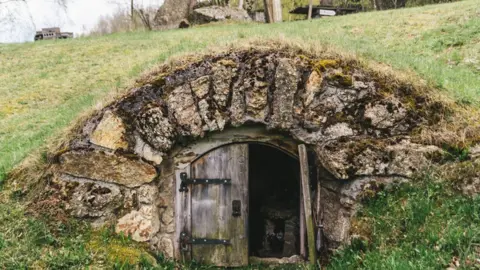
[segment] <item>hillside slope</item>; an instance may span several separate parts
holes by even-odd
[[[124,91],[142,73],[175,55],[200,52],[207,48],[222,47],[254,40],[266,42],[271,39],[336,50],[386,64],[403,71],[414,80],[424,80],[477,116],[480,105],[480,5],[475,0],[457,3],[316,20],[267,25],[249,24],[209,25],[186,30],[178,30],[162,32],[118,34],[102,37],[12,45],[0,45],[0,95],[0,183],[12,168],[32,152],[42,150],[81,114],[100,101]],[[478,200],[457,194],[450,184],[437,184],[437,180],[448,178],[435,173],[419,175],[420,184],[407,186],[391,192],[394,196],[382,197],[383,193],[373,198],[365,198],[367,207],[360,214],[357,227],[360,240],[332,259],[332,268],[411,268],[413,262],[421,262],[418,267],[447,267],[456,257],[472,266],[479,257],[477,248],[479,241]],[[25,217],[22,192],[0,193],[0,268],[38,267],[43,268],[64,268],[79,265],[103,264],[118,267],[115,257],[133,253],[132,257],[141,258],[140,264],[151,264],[152,257],[134,250],[138,247],[125,238],[112,236],[109,228],[93,233],[81,223],[51,224],[40,217]],[[461,160],[468,149],[453,149],[455,159]],[[157,260],[169,267],[175,267],[158,256]],[[439,228],[444,228],[444,235],[438,235]],[[419,236],[428,240],[418,241]],[[405,224],[397,220],[408,220]],[[27,227],[29,233],[22,233]]]
[[[50,137],[66,126],[81,112],[95,104],[109,93],[120,91],[132,83],[134,78],[144,71],[173,55],[199,51],[207,47],[227,45],[252,38],[268,38],[285,39],[303,44],[328,45],[374,60],[388,64],[398,69],[413,71],[457,100],[478,107],[480,100],[480,8],[476,0],[392,11],[368,13],[309,21],[292,22],[272,25],[243,24],[206,26],[191,29],[160,32],[115,34],[109,36],[13,45],[0,45],[1,64],[0,69],[0,127],[0,178],[34,149],[38,149]]]

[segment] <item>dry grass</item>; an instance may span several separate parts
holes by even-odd
[[[0,96],[0,179],[4,178],[5,173],[34,150],[43,146],[52,138],[59,138],[59,133],[83,112],[108,96],[114,96],[128,88],[139,74],[168,59],[186,53],[196,53],[208,48],[228,47],[236,43],[248,48],[251,40],[260,40],[260,44],[273,40],[300,45],[304,49],[323,53],[329,50],[336,52],[349,52],[347,57],[375,60],[370,64],[380,73],[397,73],[393,69],[402,71],[407,80],[423,85],[434,86],[458,102],[471,105],[477,109],[480,100],[479,51],[478,18],[480,11],[476,1],[465,1],[457,3],[339,17],[271,25],[244,24],[207,26],[184,30],[144,33],[126,33],[100,37],[16,45],[0,45],[0,82]]]

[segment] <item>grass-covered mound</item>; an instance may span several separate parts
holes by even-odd
[[[11,169],[34,150],[44,146],[47,139],[55,136],[82,112],[110,94],[121,91],[143,72],[173,55],[198,52],[207,47],[243,43],[248,39],[262,39],[274,38],[319,47],[326,45],[389,65],[396,69],[417,73],[428,82],[462,103],[478,108],[480,99],[480,49],[478,41],[480,34],[479,6],[475,0],[407,9],[365,13],[341,17],[323,18],[319,20],[283,23],[272,25],[244,24],[204,26],[191,29],[159,32],[123,33],[100,37],[10,45],[0,45],[0,96],[0,182]]]
[[[333,47],[338,51],[347,51],[361,58],[381,62],[379,69],[386,65],[405,72],[413,80],[423,77],[426,83],[453,99],[472,120],[462,122],[460,128],[478,124],[478,110],[480,106],[479,37],[478,3],[474,0],[456,3],[393,11],[368,13],[349,16],[271,25],[246,24],[205,26],[191,29],[160,32],[115,34],[110,36],[12,45],[0,45],[0,96],[0,183],[6,178],[8,172],[34,150],[43,151],[47,141],[52,142],[79,115],[101,100],[123,91],[144,71],[174,55],[197,52],[211,46],[243,43],[247,40],[273,38],[320,48]],[[395,269],[416,268],[444,268],[457,262],[464,267],[478,267],[479,221],[478,200],[462,195],[448,183],[429,177],[419,177],[416,183],[384,191],[372,198],[365,198],[365,206],[356,219],[359,238],[332,258],[328,267],[337,268]],[[108,228],[96,231],[81,223],[38,216],[25,210],[21,192],[17,192],[15,186],[10,186],[1,193],[0,218],[0,268],[12,269],[25,268],[49,268],[56,269],[93,267],[116,268],[152,267],[174,269],[175,263],[164,261],[161,256],[149,255],[127,238],[113,236]],[[423,138],[450,141],[459,134],[437,133],[428,131]],[[472,145],[468,142],[452,148],[452,161],[462,159],[462,154]],[[124,262],[117,258],[133,258]]]

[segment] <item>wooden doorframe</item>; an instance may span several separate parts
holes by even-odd
[[[183,169],[190,164],[214,149],[233,143],[255,143],[268,145],[284,152],[298,160],[298,145],[302,143],[291,138],[277,133],[268,131],[262,126],[251,126],[247,127],[243,127],[226,129],[220,132],[214,132],[208,133],[205,137],[195,141],[187,145],[176,145],[169,155],[173,160],[175,169]]]

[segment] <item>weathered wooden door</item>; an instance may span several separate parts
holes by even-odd
[[[232,144],[213,150],[191,164],[189,192],[191,197],[191,230],[188,234],[192,259],[203,264],[207,264],[219,266],[237,266],[248,265],[248,144]]]

